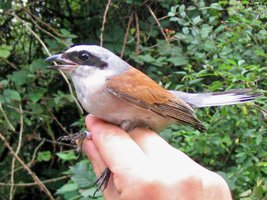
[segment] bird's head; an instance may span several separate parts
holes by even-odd
[[[50,69],[56,69],[61,70],[70,74],[71,75],[75,74],[78,75],[85,76],[97,70],[107,70],[111,72],[115,75],[127,70],[131,67],[120,58],[114,54],[110,51],[102,47],[94,45],[79,45],[75,46],[60,54],[56,54],[46,58],[46,62],[53,62],[53,61],[57,62],[57,65],[49,66]]]

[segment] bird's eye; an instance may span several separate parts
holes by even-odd
[[[90,56],[89,53],[85,52],[81,52],[78,57],[79,57],[80,60],[85,61],[88,59],[89,59]]]

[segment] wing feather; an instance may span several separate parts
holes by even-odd
[[[182,100],[158,85],[158,84],[151,79],[140,71],[134,68],[132,68],[121,75],[110,77],[106,82],[106,86],[109,92],[128,102],[158,114],[164,117],[168,117],[174,119],[178,122],[184,124],[189,124],[200,130],[206,129],[196,117],[192,108],[186,103]]]

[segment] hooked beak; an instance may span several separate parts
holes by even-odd
[[[57,54],[50,56],[44,60],[47,62],[56,62],[60,63],[52,66],[48,66],[48,68],[54,70],[71,71],[77,68],[78,66],[78,64],[74,62],[63,57],[62,54]]]

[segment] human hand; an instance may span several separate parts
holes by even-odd
[[[185,200],[227,200],[232,199],[229,188],[223,178],[217,174],[199,165],[182,152],[174,148],[154,132],[150,130],[142,128],[138,128],[130,132],[129,134],[118,127],[105,122],[89,115],[86,119],[86,124],[88,129],[92,135],[92,140],[86,139],[83,144],[83,150],[90,160],[97,176],[99,176],[107,166],[111,170],[112,174],[107,187],[104,191],[104,197],[108,200],[118,200],[116,199],[135,200],[149,199],[158,200],[170,200],[174,199]]]

